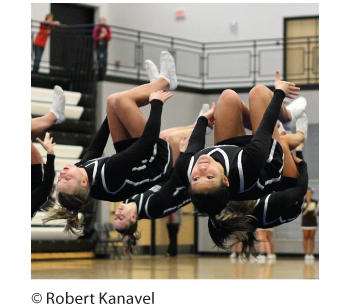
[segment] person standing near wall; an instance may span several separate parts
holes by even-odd
[[[172,213],[168,216],[167,225],[168,234],[169,238],[169,243],[166,256],[177,256],[178,248],[177,242],[177,238],[180,227],[182,223],[182,212],[181,207],[180,209]]]
[[[98,78],[99,80],[103,80],[105,73],[106,75],[107,65],[107,59],[108,55],[107,51],[108,47],[108,42],[110,41],[111,37],[111,32],[110,27],[106,25],[106,19],[104,18],[100,18],[99,21],[99,25],[96,26],[93,31],[94,45],[95,52],[96,52],[98,68]]]
[[[303,206],[303,211],[301,227],[303,232],[303,247],[305,255],[305,260],[314,260],[314,254],[313,256],[315,242],[314,241],[315,236],[318,224],[317,223],[318,209],[319,209],[318,205],[318,201],[312,198],[313,194],[313,188],[309,187],[306,194],[305,199]]]
[[[33,72],[38,72],[41,59],[47,41],[50,36],[51,32],[51,30],[55,29],[56,24],[57,25],[61,25],[59,21],[54,21],[53,18],[53,13],[52,15],[51,13],[46,15],[45,19],[46,20],[41,22],[39,31],[34,41],[33,46],[34,55]]]

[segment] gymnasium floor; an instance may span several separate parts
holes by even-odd
[[[153,256],[135,256],[131,259],[126,257],[119,259],[88,259],[58,260],[31,260],[31,278],[34,279],[319,279],[319,261],[317,257],[312,263],[306,263],[303,257],[289,257],[277,256],[277,260],[271,263],[266,261],[261,264],[256,262],[233,260],[227,256],[179,255],[177,257]]]

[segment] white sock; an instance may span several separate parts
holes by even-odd
[[[57,120],[56,119],[56,124],[62,123],[65,119],[65,102],[66,102],[65,98],[64,93],[61,87],[56,85],[54,88],[54,95],[52,105],[50,111],[51,112],[56,116]]]

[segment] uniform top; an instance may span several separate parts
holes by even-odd
[[[105,157],[101,157],[107,142],[110,133],[108,123],[107,116],[96,134],[82,160],[74,165],[84,168],[87,172],[90,186],[90,197],[101,200],[112,201],[121,201],[118,194],[123,188],[127,173],[141,161],[153,155],[154,147],[160,133],[161,117],[163,102],[157,99],[151,100],[151,109],[149,117],[144,129],[142,136],[136,140],[133,144],[126,149],[115,154]],[[107,182],[109,185],[107,188]]]
[[[224,171],[230,183],[229,189],[231,199],[235,199],[238,193],[242,193],[249,190],[252,187],[244,187],[244,170],[242,164],[242,158],[243,148],[251,142],[257,136],[241,136],[228,139],[229,144],[221,145],[217,145],[204,149],[205,143],[205,133],[208,123],[208,119],[201,115],[197,120],[196,125],[191,135],[187,149],[182,157],[178,158],[175,165],[175,170],[179,178],[184,185],[189,186],[191,173],[194,166],[199,157],[204,154],[209,155],[223,166]],[[263,119],[259,127],[264,125],[264,128],[273,131],[285,94],[282,90],[275,90],[274,95],[269,105],[264,114]],[[262,172],[257,167],[254,171],[253,177],[259,178],[263,177]],[[277,142],[273,139],[272,152]],[[255,165],[256,161],[250,161]],[[258,186],[260,182],[255,180]]]
[[[184,154],[177,159],[175,166],[175,171],[179,179],[184,185],[189,186],[191,181],[190,177],[193,167],[200,156],[204,154],[209,155],[223,166],[225,175],[228,177],[234,173],[236,166],[236,157],[242,149],[241,147],[234,145],[221,145],[209,147],[204,150],[205,138],[205,130],[208,124],[207,118],[201,115],[197,120],[196,125],[191,135],[187,149]]]
[[[182,185],[172,171],[172,175],[170,177],[155,185],[144,193],[138,194],[131,197],[126,200],[125,203],[135,202],[137,207],[138,216],[137,218],[138,220],[145,219],[158,219],[167,216],[183,207],[191,202],[188,192],[186,187]]]
[[[312,211],[313,213],[313,211],[317,213],[318,211],[318,200],[311,198],[310,202],[308,203],[305,198],[303,206],[303,211],[306,212]]]
[[[108,43],[111,39],[111,31],[109,26],[103,25],[99,25],[95,27],[93,31],[94,45],[95,48],[100,46],[104,47],[108,47]],[[107,32],[107,35],[101,39],[99,36],[101,31],[102,27],[106,28]]]
[[[308,178],[307,165],[305,161],[301,161],[299,164],[299,176],[297,179],[291,180],[293,178],[288,178],[290,187],[285,189],[284,191],[276,191],[266,196],[261,198],[256,201],[254,210],[252,214],[257,220],[252,220],[255,227],[264,229],[274,227],[291,221],[297,218],[300,214],[302,210],[302,206],[308,186]]]

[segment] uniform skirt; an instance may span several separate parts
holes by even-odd
[[[314,211],[309,211],[304,215],[302,217],[301,229],[309,230],[316,229],[317,227],[317,219],[314,215]]]

